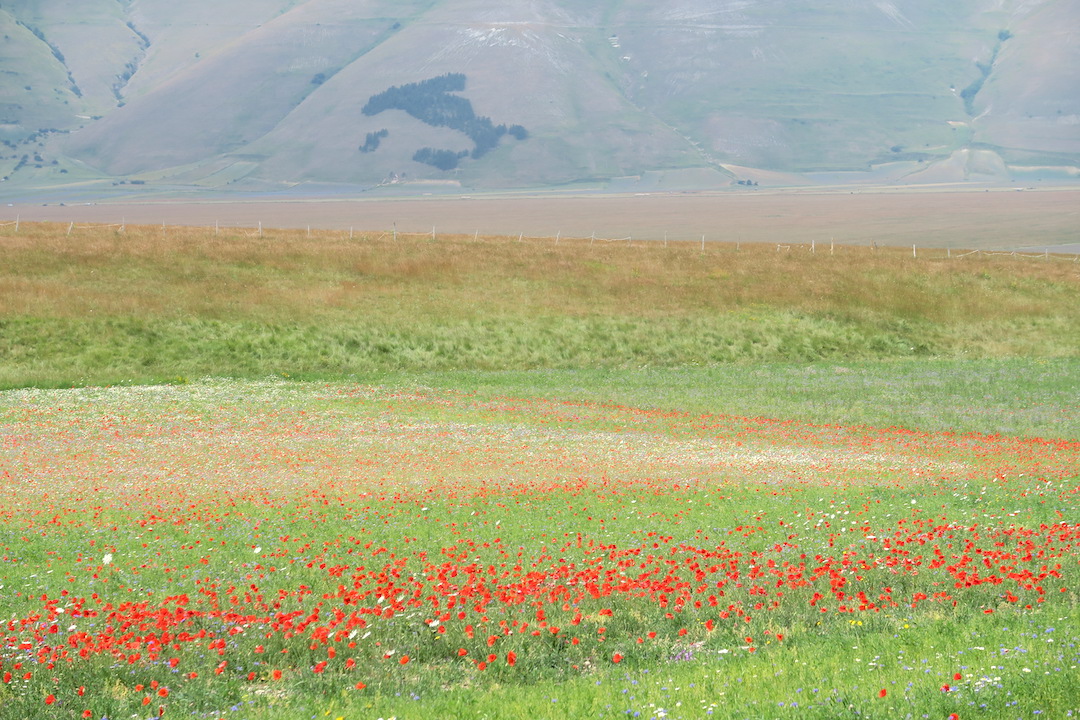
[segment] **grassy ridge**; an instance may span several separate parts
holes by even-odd
[[[943,253],[845,247],[811,253],[801,246],[778,252],[774,246],[636,245],[576,240],[516,242],[506,238],[441,237],[437,240],[276,231],[259,236],[219,234],[201,228],[80,228],[69,236],[64,225],[23,224],[18,235],[8,228],[0,237],[0,387],[165,381],[213,375],[257,377],[273,374],[328,378],[376,372],[711,365],[736,362],[886,359],[917,357],[1076,357],[1080,342],[1080,310],[1074,302],[1080,283],[1074,264],[1057,260],[988,256],[949,258]]]

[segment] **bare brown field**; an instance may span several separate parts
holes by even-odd
[[[1048,248],[1064,252],[1080,252],[1080,189],[1029,190],[785,191],[749,191],[742,193],[682,193],[632,195],[466,196],[383,199],[327,198],[323,199],[189,200],[170,200],[69,205],[16,205],[6,208],[8,219],[83,223],[115,223],[237,227],[345,229],[410,233],[469,234],[540,237],[628,238],[644,241],[681,240],[781,244],[825,243],[984,249]]]

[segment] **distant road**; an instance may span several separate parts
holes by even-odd
[[[6,220],[112,223],[237,227],[305,228],[416,233],[471,234],[541,237],[591,237],[648,241],[679,240],[770,243],[831,243],[998,249],[1059,247],[1073,253],[1080,242],[1080,188],[1045,189],[939,190],[921,188],[906,190],[810,190],[592,195],[517,196],[471,195],[392,199],[311,198],[293,199],[111,201],[94,204],[13,205],[0,208]]]

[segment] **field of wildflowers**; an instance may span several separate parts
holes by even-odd
[[[1080,441],[1074,439],[769,419],[598,402],[338,382],[322,384],[269,381],[203,381],[177,386],[5,391],[0,402],[0,718],[565,718],[1080,718]],[[1053,412],[1075,417],[1075,404]]]

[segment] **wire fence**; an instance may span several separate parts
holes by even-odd
[[[162,233],[213,232],[214,236],[236,237],[293,236],[303,232],[307,238],[337,237],[375,242],[415,239],[436,242],[440,237],[459,239],[468,237],[469,233],[447,232],[440,234],[436,225],[426,232],[400,231],[396,226],[382,231],[356,230],[354,226],[344,230],[315,229],[314,234],[310,225],[303,230],[265,229],[261,221],[255,225],[216,221],[212,228],[203,226],[169,226],[164,220],[160,227]],[[477,229],[471,234],[473,241],[499,239],[520,243],[553,244],[623,245],[644,247],[699,246],[702,253],[708,248],[741,250],[743,243],[739,240],[708,240],[706,235],[696,238],[670,238],[666,232],[662,240],[639,237],[636,243],[633,236],[609,237],[592,232],[588,237],[565,235],[560,231],[553,235],[527,235],[521,231],[515,236],[503,234],[483,234]],[[912,258],[927,257],[959,260],[974,257],[1005,257],[1080,262],[1080,253],[1053,252],[1049,246],[1041,252],[1018,250],[968,249],[954,251],[950,248],[919,247],[912,243],[910,250]],[[905,249],[897,245],[881,245],[872,240],[868,242],[836,241],[834,237],[828,243],[827,254],[864,249],[874,253],[887,252],[894,254]],[[68,223],[65,235],[70,237],[81,231],[96,232],[112,230],[123,235],[129,228],[125,219],[118,223]],[[812,239],[803,243],[775,243],[775,252],[782,254],[806,253],[825,254],[825,243]],[[26,225],[17,215],[14,220],[0,221],[0,232],[10,235],[9,227],[19,234]],[[138,225],[141,230],[157,226]],[[767,247],[772,244],[759,242],[754,244]],[[54,225],[58,223],[38,223],[33,225]]]

